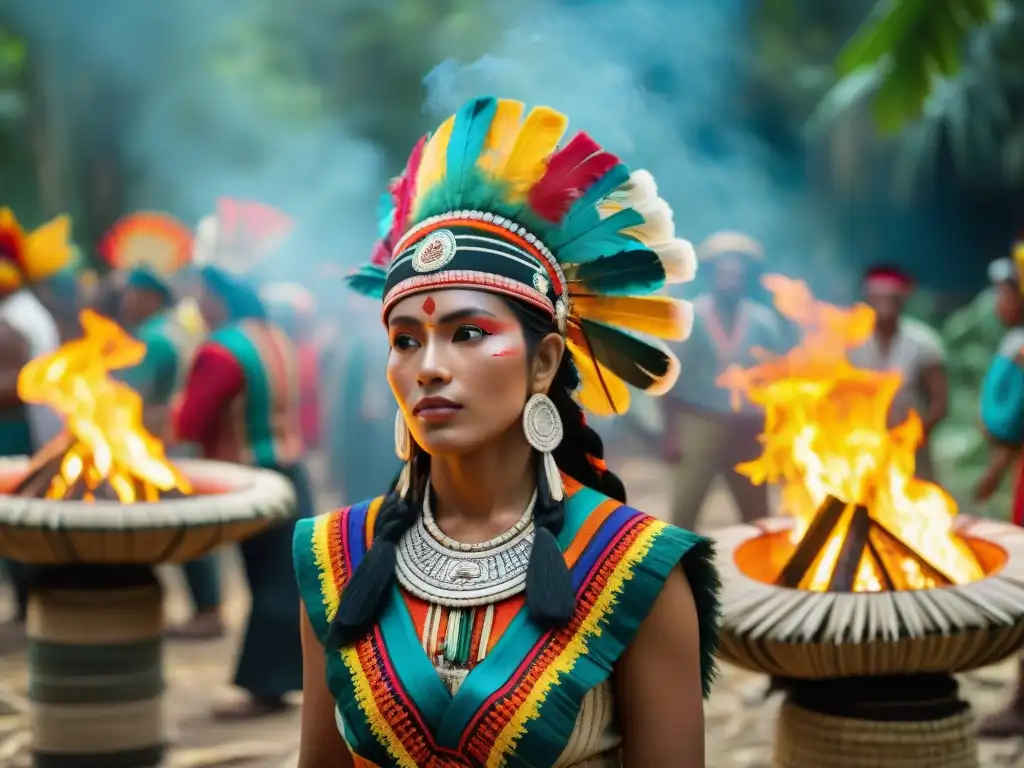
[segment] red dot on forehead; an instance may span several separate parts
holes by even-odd
[[[432,315],[436,308],[436,303],[432,297],[427,297],[422,306],[423,311],[428,315]]]

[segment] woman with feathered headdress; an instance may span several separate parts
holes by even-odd
[[[710,541],[626,507],[624,486],[603,462],[601,441],[585,421],[581,407],[605,416],[627,410],[631,386],[654,395],[670,389],[679,371],[676,359],[658,339],[682,340],[692,323],[689,306],[658,293],[665,283],[690,279],[695,268],[692,247],[675,237],[671,213],[647,172],[633,172],[583,132],[559,147],[568,121],[553,109],[478,97],[415,146],[403,175],[393,187],[390,226],[371,263],[351,276],[352,287],[383,300],[382,316],[390,338],[388,379],[399,406],[394,448],[405,466],[392,488],[381,496],[298,524],[294,544],[295,567],[305,607],[302,765],[420,766],[435,765],[575,766],[602,764],[704,766],[702,701],[713,675],[718,581]]]

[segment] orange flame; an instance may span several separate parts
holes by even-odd
[[[867,341],[874,331],[875,312],[865,304],[843,309],[815,300],[806,284],[775,274],[762,278],[779,312],[802,328],[803,341],[787,355],[771,358],[759,351],[760,363],[751,368],[730,367],[717,382],[731,390],[734,408],[739,406],[741,395],[765,409],[762,456],[735,468],[754,482],[781,484],[783,511],[796,518],[794,543],[804,535],[817,509],[828,496],[868,507],[877,519],[958,584],[983,578],[984,572],[966,544],[952,533],[952,522],[957,510],[956,502],[937,485],[915,478],[915,452],[922,439],[922,422],[913,411],[904,422],[891,430],[888,426],[889,408],[902,380],[899,373],[857,369],[848,362],[846,353]],[[845,526],[839,525],[801,587],[824,591],[838,558]],[[866,557],[859,565],[855,591],[881,591],[880,576]],[[903,564],[903,578],[913,589],[934,586],[916,562],[907,559]]]
[[[48,498],[63,498],[68,488],[83,481],[85,485],[83,499],[92,500],[101,485],[107,482],[122,503],[158,500],[160,493],[174,489],[191,494],[190,484],[166,458],[163,443],[145,429],[142,419],[143,404],[139,395],[128,386],[113,379],[109,371],[137,365],[145,356],[145,345],[134,339],[115,323],[86,309],[80,316],[84,336],[28,363],[21,371],[18,382],[18,396],[26,402],[50,406],[64,418],[67,429],[75,441],[64,456],[60,472],[53,480],[46,494]]]

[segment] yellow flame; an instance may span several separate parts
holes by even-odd
[[[848,362],[847,353],[867,341],[874,331],[875,312],[865,304],[843,309],[816,300],[804,283],[775,274],[762,278],[779,312],[802,328],[802,342],[785,356],[771,357],[758,351],[759,363],[747,370],[733,365],[719,378],[719,384],[731,390],[735,408],[742,396],[765,409],[762,456],[735,468],[754,482],[781,484],[783,511],[795,517],[794,543],[804,535],[817,509],[828,496],[868,507],[874,517],[957,584],[983,578],[983,571],[967,545],[951,531],[957,508],[955,501],[937,485],[915,478],[915,452],[922,439],[922,424],[916,412],[895,428],[888,428],[889,407],[901,384],[900,373],[857,369]],[[839,524],[802,587],[817,590],[825,589],[838,557],[843,534],[849,524],[849,513]],[[855,586],[856,591],[876,591],[882,588],[879,576],[866,557],[860,564]],[[915,561],[907,557],[902,563],[904,582],[913,588],[935,586]]]
[[[144,359],[145,345],[133,338],[112,321],[86,309],[80,316],[84,337],[67,343],[54,352],[32,360],[21,371],[18,382],[18,396],[25,402],[47,405],[61,415],[75,442],[63,457],[60,470],[47,492],[47,497],[60,498],[70,488],[84,478],[84,498],[91,499],[101,484],[107,481],[121,502],[155,501],[160,493],[175,489],[191,494],[190,482],[167,460],[163,443],[142,425],[143,404],[139,395],[128,386],[111,378],[110,371],[134,366]]]

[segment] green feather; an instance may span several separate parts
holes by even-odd
[[[445,180],[442,184],[451,210],[465,208],[463,186],[472,183],[473,172],[482,153],[498,104],[494,97],[485,97],[471,100],[457,113],[447,147]]]
[[[597,211],[598,204],[606,198],[614,191],[629,180],[629,170],[625,165],[620,164],[614,167],[587,189],[583,195],[573,203],[560,225],[561,229],[575,230],[582,226],[585,229],[590,227],[582,225],[581,218],[586,222],[596,222],[600,220]]]
[[[383,300],[387,274],[382,268],[368,264],[361,266],[354,272],[346,276],[345,281],[348,287],[355,292],[374,299]]]
[[[582,263],[621,252],[635,242],[633,238],[620,234],[621,230],[644,224],[644,217],[635,209],[625,209],[597,222],[595,226],[575,231],[570,228],[562,228],[547,245],[557,251],[560,259],[567,263]]]
[[[377,208],[378,228],[378,237],[382,239],[387,237],[391,229],[395,212],[394,205],[390,191],[380,195]]]

